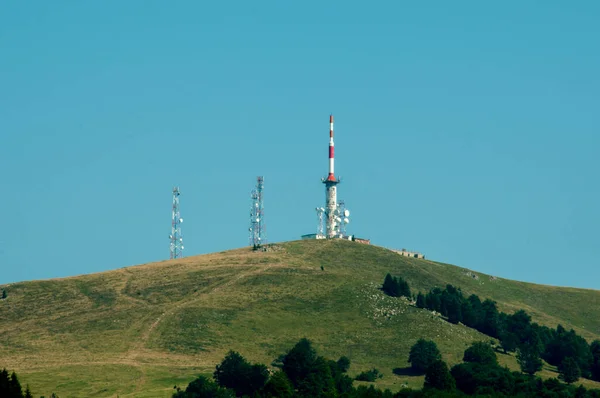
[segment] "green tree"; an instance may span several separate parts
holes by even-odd
[[[427,370],[424,383],[424,388],[431,388],[440,390],[449,391],[454,390],[455,386],[455,381],[450,373],[448,368],[445,362],[441,360],[437,360],[430,365]]]
[[[520,366],[522,372],[530,375],[534,375],[538,371],[542,369],[542,363],[539,352],[536,347],[532,346],[525,345],[517,349],[517,360]]]
[[[30,390],[29,385],[27,385],[26,388],[24,395],[24,398],[33,398],[33,397]]]
[[[268,372],[266,366],[261,364],[257,364],[253,365],[248,362],[238,353],[234,351],[230,351],[219,365],[217,365],[214,374],[214,379],[220,386],[234,390],[238,396],[249,395],[253,394],[264,386],[268,379]]]
[[[350,366],[350,359],[345,356],[341,356],[336,363],[338,370],[342,373],[346,373],[348,370]]]
[[[399,293],[399,295],[410,299],[412,295],[407,281],[400,277],[399,277],[395,280],[398,287]]]
[[[173,394],[173,398],[234,398],[235,396],[233,391],[220,387],[214,382],[203,376],[199,376],[196,380],[192,381],[187,387],[185,391],[178,391]]]
[[[372,369],[368,371],[364,371],[360,373],[360,374],[356,376],[355,380],[361,381],[374,382],[379,378],[382,378],[383,376],[379,370],[375,368]]]
[[[485,365],[497,365],[497,358],[495,353],[489,343],[485,342],[475,342],[464,352],[463,361],[468,362],[472,362],[479,363]]]
[[[441,355],[434,341],[426,340],[421,338],[411,348],[408,361],[411,363],[411,367],[416,371],[421,373],[425,373],[428,367],[434,362],[441,359]]]
[[[395,278],[394,278],[388,273],[385,278],[383,283],[382,290],[388,295],[394,297],[399,297],[400,295],[400,290],[397,282]]]
[[[307,377],[315,363],[317,357],[316,352],[312,346],[311,342],[307,338],[303,338],[284,356],[282,369],[286,374],[294,386],[298,386],[299,382]]]
[[[294,394],[294,390],[292,385],[285,373],[282,371],[278,371],[274,373],[264,387],[262,396],[266,398],[292,398]]]
[[[461,304],[460,298],[455,295],[451,295],[446,302],[446,313],[449,323],[457,324],[462,321],[462,317]]]
[[[425,294],[424,296],[423,293],[419,292],[416,299],[416,304],[417,308],[426,308]]]
[[[594,340],[590,346],[591,351],[593,360],[591,370],[591,375],[594,380],[600,381],[600,340]]]
[[[479,330],[483,333],[489,336],[494,337],[498,337],[499,321],[499,313],[495,302],[487,298],[481,305],[483,313],[482,323]]]
[[[513,333],[509,332],[503,332],[500,336],[500,340],[501,346],[504,351],[505,354],[509,352],[514,352],[517,348],[518,344],[518,340],[517,336]]]
[[[336,395],[335,381],[331,373],[331,369],[328,365],[327,361],[322,357],[318,357],[314,362],[308,373],[304,379],[300,380],[297,387],[299,395],[305,397],[313,397],[317,398],[324,397],[335,397]]]
[[[23,394],[21,385],[15,372],[13,371],[10,377],[10,379],[8,389],[9,389],[9,393],[8,397],[11,398],[21,398]]]
[[[575,382],[579,379],[581,375],[581,371],[577,362],[574,358],[570,357],[566,357],[558,367],[559,373],[559,379],[560,379],[569,384]]]
[[[7,297],[7,293],[5,289],[3,289],[2,292],[2,299],[6,299]]]

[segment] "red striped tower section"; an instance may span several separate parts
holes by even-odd
[[[334,121],[333,115],[330,115],[330,128],[329,151],[329,171],[327,179],[323,179],[326,189],[326,205],[325,209],[326,233],[327,238],[332,238],[336,237],[336,225],[338,221],[336,220],[337,198],[337,184],[341,181],[336,178],[334,172],[334,131],[333,127]]]

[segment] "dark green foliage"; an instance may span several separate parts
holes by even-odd
[[[593,380],[600,381],[600,340],[596,340],[591,343],[590,349],[592,354],[593,361],[591,369],[591,376]]]
[[[483,318],[480,331],[485,334],[492,337],[498,337],[499,323],[499,312],[496,305],[496,302],[486,299],[482,304]]]
[[[425,295],[424,295],[420,292],[419,292],[416,299],[416,304],[417,308],[426,308],[426,306]]]
[[[400,277],[394,278],[388,273],[385,278],[383,283],[382,290],[388,295],[394,297],[404,297],[411,298],[411,294],[410,289],[408,283],[404,279]]]
[[[570,357],[575,359],[584,377],[590,376],[590,370],[593,364],[593,356],[589,345],[582,337],[577,335],[573,330],[567,331],[560,325],[558,325],[554,337],[546,346],[544,354],[544,359],[549,363],[556,366],[560,365],[565,358]]]
[[[271,377],[264,387],[262,395],[266,398],[292,398],[294,394],[294,390],[292,385],[285,373],[282,371],[276,371]]]
[[[477,316],[470,301],[468,299],[466,300],[463,299],[461,305],[462,323],[470,327],[475,328],[477,321]]]
[[[33,397],[30,390],[29,385],[27,385],[26,388],[24,395],[24,398],[33,398]]]
[[[285,356],[283,359],[283,364],[282,369],[288,377],[294,386],[298,386],[299,382],[307,377],[317,358],[316,352],[312,347],[311,343],[307,338],[302,338]]]
[[[411,368],[417,372],[425,373],[428,367],[434,362],[441,359],[441,355],[435,342],[422,339],[419,339],[416,344],[412,346],[410,352],[408,361],[411,363]]]
[[[349,397],[356,398],[392,398],[395,396],[388,390],[383,391],[376,389],[373,385],[367,386],[362,385],[357,388]]]
[[[501,342],[501,346],[504,351],[504,353],[512,352],[516,351],[518,345],[518,341],[517,337],[514,333],[508,332],[503,332],[500,336]]]
[[[445,302],[446,314],[449,322],[456,324],[463,320],[461,308],[461,302],[458,296],[453,295],[448,298]]]
[[[474,342],[464,353],[463,361],[468,362],[473,362],[482,364],[487,365],[497,365],[497,358],[495,353],[489,343],[485,342]]]
[[[489,391],[510,395],[514,388],[514,379],[511,373],[507,368],[503,368],[497,365],[484,365],[473,362],[460,364],[453,367],[450,372],[456,382],[456,388],[465,393],[471,395],[478,393],[489,393]]]
[[[335,382],[331,373],[331,369],[328,365],[327,361],[322,357],[318,357],[311,366],[306,376],[298,381],[297,389],[300,396],[305,397],[334,397],[336,392],[335,386]]]
[[[341,373],[345,373],[349,370],[350,364],[350,359],[345,356],[341,356],[336,363],[338,369]]]
[[[526,342],[530,336],[532,327],[531,324],[531,318],[524,310],[520,310],[511,315],[506,315],[504,323],[503,328],[507,333],[513,333],[520,345]]]
[[[569,384],[577,381],[581,377],[581,372],[578,364],[575,359],[570,357],[566,357],[558,367],[559,373],[559,378]]]
[[[374,382],[379,378],[383,378],[383,374],[380,373],[378,369],[374,368],[372,370],[366,371],[361,372],[360,374],[356,376],[355,380],[361,381]]]
[[[1,298],[3,299],[6,299],[7,297],[7,293],[5,289],[2,290],[2,294]]]
[[[266,366],[261,364],[251,364],[244,359],[238,352],[230,351],[220,364],[216,366],[214,374],[214,379],[219,386],[231,389],[235,391],[237,396],[251,395],[262,388],[266,383],[269,376]]]
[[[185,391],[178,391],[173,394],[173,398],[234,398],[235,396],[233,391],[220,387],[214,382],[203,376],[199,376],[196,380],[192,381],[187,387]]]
[[[424,386],[426,388],[431,388],[439,390],[448,391],[454,390],[455,386],[455,381],[450,373],[445,361],[439,360],[432,363],[427,370],[425,377]]]
[[[542,369],[542,363],[538,349],[535,346],[525,345],[518,349],[517,354],[517,360],[520,366],[522,372],[530,375],[534,375],[538,371]]]

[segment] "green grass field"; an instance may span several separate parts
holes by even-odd
[[[62,279],[16,283],[6,286],[8,299],[0,301],[0,366],[18,372],[23,384],[29,383],[35,396],[57,393],[61,397],[170,397],[175,384],[184,386],[199,374],[210,374],[229,349],[238,351],[251,361],[269,364],[302,337],[311,339],[321,355],[336,359],[343,354],[351,358],[350,376],[375,367],[385,375],[375,385],[397,391],[403,383],[416,388],[422,387],[423,377],[393,375],[392,369],[406,367],[409,349],[421,337],[435,340],[449,365],[460,362],[464,349],[474,341],[491,339],[471,329],[449,323],[425,310],[414,308],[406,300],[387,297],[379,289],[387,272],[404,277],[414,291],[452,284],[461,288],[464,293],[497,300],[500,310],[510,313],[521,307],[531,314],[535,322],[553,327],[559,323],[591,340],[600,338],[600,291],[546,286],[512,281],[477,273],[477,280],[463,268],[431,261],[406,258],[382,248],[345,241],[295,241],[275,245],[269,252],[254,252],[247,248],[132,267],[96,274]],[[498,354],[500,362],[514,369],[519,369],[514,356]],[[541,376],[556,377],[555,370],[547,365]],[[587,387],[600,388],[600,383],[581,381]]]

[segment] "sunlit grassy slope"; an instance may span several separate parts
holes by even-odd
[[[254,252],[247,248],[132,267],[97,274],[54,280],[17,283],[7,287],[9,298],[0,302],[0,366],[16,371],[38,396],[55,391],[60,397],[120,396],[169,397],[175,384],[184,386],[198,374],[210,374],[229,349],[237,350],[249,360],[269,364],[302,337],[310,337],[321,355],[335,359],[344,354],[352,359],[351,376],[376,366],[384,375],[377,385],[397,390],[404,383],[420,389],[423,377],[396,376],[392,368],[407,366],[408,349],[421,337],[435,340],[450,365],[459,362],[465,348],[473,341],[490,339],[462,325],[452,325],[426,311],[412,307],[405,300],[387,297],[378,289],[386,273],[404,276],[414,291],[450,284],[461,287],[466,294],[474,293],[497,301],[501,310],[508,312],[524,307],[538,323],[555,327],[559,322],[590,339],[600,338],[600,291],[545,286],[492,278],[479,273],[476,280],[462,268],[431,261],[406,258],[382,248],[345,241],[296,241],[274,245],[269,252]],[[501,362],[517,370],[515,357],[499,355]],[[548,367],[543,376],[555,376]],[[600,387],[587,381],[586,386]]]

